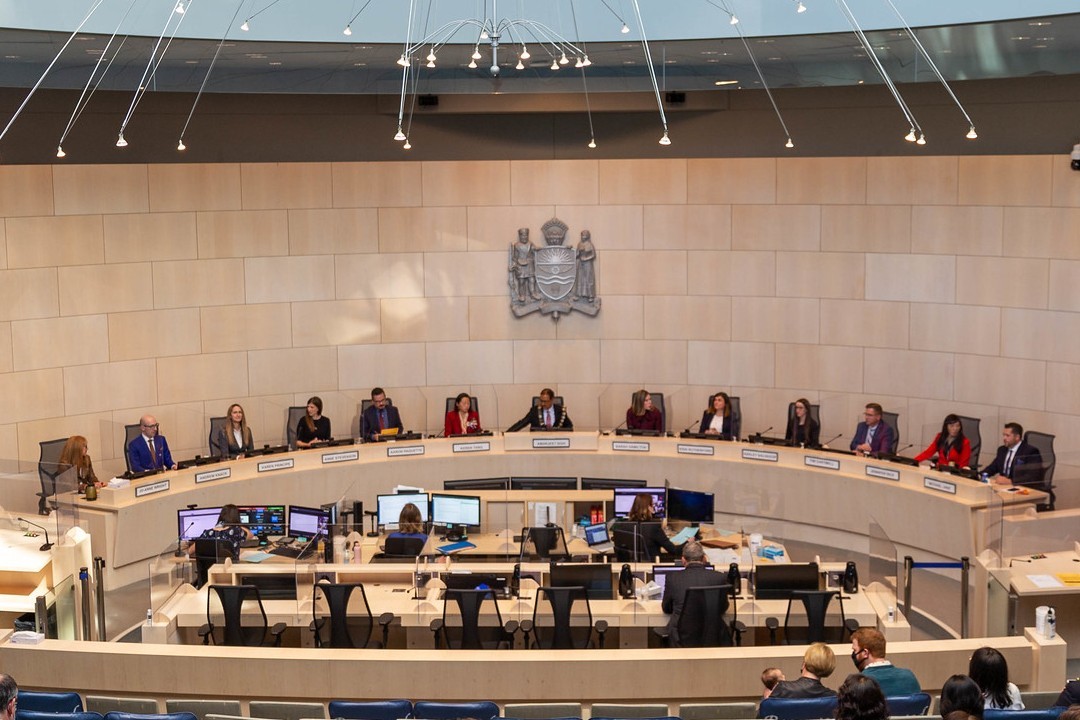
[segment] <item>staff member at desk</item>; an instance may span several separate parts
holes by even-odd
[[[810,415],[810,402],[804,398],[798,398],[794,404],[794,413],[788,424],[785,434],[785,441],[788,445],[815,448],[820,445],[820,426]]]
[[[1023,428],[1019,423],[1011,422],[1005,425],[1002,434],[1002,445],[998,449],[994,461],[983,470],[997,484],[1038,485],[1042,480],[1042,458],[1038,449],[1023,441]]]
[[[455,408],[446,414],[444,425],[444,437],[455,435],[470,434],[482,432],[478,412],[471,409],[471,398],[468,393],[460,393],[455,400]]]
[[[229,408],[226,417],[226,424],[218,431],[217,446],[225,457],[232,458],[242,457],[246,453],[254,450],[254,444],[252,434],[246,423],[245,413],[241,405],[233,403]]]
[[[233,504],[227,504],[222,507],[217,523],[215,527],[204,531],[199,539],[208,539],[227,543],[230,548],[231,556],[235,559],[239,558],[240,547],[242,543],[255,537],[248,528],[240,524],[240,513],[238,507]],[[194,556],[196,551],[196,545],[193,541],[187,548],[188,556]]]
[[[399,433],[404,433],[404,427],[397,408],[388,403],[384,390],[380,387],[374,387],[371,392],[372,405],[364,411],[361,421],[361,435],[364,441],[376,441],[384,429],[396,428]]]
[[[850,445],[850,449],[857,454],[867,455],[888,453],[892,446],[892,429],[882,421],[883,409],[879,403],[868,403],[865,407],[864,422],[860,422]]]
[[[327,418],[322,416],[323,403],[320,397],[314,396],[307,401],[307,413],[298,423],[296,434],[296,444],[298,448],[311,448],[315,443],[328,441],[332,437],[331,430],[331,421]]]
[[[132,472],[142,472],[150,470],[174,470],[178,467],[173,461],[165,436],[159,434],[159,424],[154,416],[146,415],[140,419],[141,435],[133,439],[127,448]]]
[[[663,424],[662,415],[659,410],[654,407],[650,393],[643,388],[633,393],[632,402],[626,413],[626,427],[632,430],[642,430],[663,432]]]
[[[422,517],[418,507],[412,503],[406,503],[402,508],[399,517],[398,530],[388,535],[387,538],[397,538],[420,539],[426,542],[428,537],[424,530],[424,525]]]
[[[915,460],[920,463],[927,461],[936,456],[938,465],[949,465],[962,468],[970,466],[971,447],[970,442],[964,435],[960,418],[954,414],[948,414],[944,419],[941,431],[935,437],[931,444],[921,453],[915,456]]]
[[[646,492],[636,495],[627,517],[626,521],[616,521],[612,526],[612,535],[617,531],[634,533],[643,550],[645,556],[651,559],[657,557],[662,550],[672,554],[678,554],[679,550],[668,538],[663,529],[661,521],[654,520],[654,509],[652,503],[652,496]]]
[[[691,587],[724,586],[728,589],[723,593],[718,609],[721,617],[727,612],[730,587],[726,575],[705,567],[705,551],[697,541],[688,541],[684,546],[682,552],[682,562],[684,569],[680,572],[669,574],[665,584],[661,607],[662,611],[671,615],[668,626],[672,645],[678,647],[681,643],[678,627],[686,591]],[[721,628],[726,640],[728,633],[727,623],[721,620]],[[730,645],[725,640],[722,645]]]
[[[78,479],[78,489],[80,493],[85,492],[87,486],[92,485],[103,488],[104,483],[99,481],[93,469],[91,459],[87,451],[88,444],[86,438],[82,436],[76,435],[68,438],[61,452],[58,465],[59,474],[75,466]]]
[[[729,396],[723,392],[718,392],[710,398],[709,407],[704,411],[698,433],[719,435],[729,438],[737,438],[739,429],[736,425],[732,410]]]

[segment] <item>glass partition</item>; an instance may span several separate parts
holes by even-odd
[[[877,595],[882,605],[887,608],[893,607],[899,615],[898,591],[902,582],[902,572],[898,550],[884,529],[875,519],[871,518],[868,529],[869,547],[869,577],[866,584],[866,592]],[[908,613],[910,608],[903,608],[903,613]]]

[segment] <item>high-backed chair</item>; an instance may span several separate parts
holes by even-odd
[[[731,592],[731,585],[722,585],[692,587],[687,588],[683,599],[682,608],[676,629],[678,633],[672,633],[669,627],[655,627],[654,631],[668,647],[715,647],[732,645],[732,637],[721,611],[721,604]]]
[[[125,424],[125,437],[123,449],[124,456],[126,463],[127,469],[130,473],[132,469],[129,453],[129,447],[132,441],[141,434],[141,423]]]
[[[537,591],[532,620],[523,621],[522,628],[527,637],[531,632],[534,636],[533,647],[544,649],[581,649],[593,647],[593,632],[597,633],[598,646],[603,649],[606,630],[608,626],[606,621],[600,620],[594,624],[586,588],[580,586],[554,587],[540,586]],[[571,623],[574,607],[578,600],[583,600],[587,624],[575,625]],[[549,627],[537,623],[542,601],[546,600],[551,611],[553,624]]]
[[[565,560],[570,557],[562,527],[554,527],[529,527],[522,530],[522,539],[519,551],[519,562],[526,562],[547,561],[553,558]]]
[[[900,443],[900,437],[898,419],[900,414],[883,410],[882,415],[882,421],[892,430],[892,440],[889,452],[894,455],[896,454]]]
[[[233,555],[233,547],[227,540],[213,538],[196,538],[194,542],[195,550],[193,556],[196,566],[196,587],[200,588],[207,583],[209,570],[213,565],[222,563],[227,559],[238,560]],[[231,713],[218,713],[222,715]]]
[[[286,629],[286,623],[277,623],[270,629],[258,588],[252,585],[210,585],[207,594],[207,622],[197,631],[205,644],[211,643],[229,646],[263,646],[270,640],[275,647],[281,645],[281,635]],[[219,609],[224,621],[220,627],[214,624],[214,608],[215,604]]]
[[[235,700],[188,699],[166,699],[166,710],[168,714],[182,713],[191,713],[199,720],[205,720],[208,714],[242,716],[240,702]]]
[[[209,453],[211,457],[220,457],[227,454],[227,447],[223,448],[219,445],[221,430],[226,427],[227,417],[223,416],[221,417],[212,417],[209,421],[209,430],[208,441]]]
[[[473,720],[489,720],[498,716],[498,707],[494,702],[486,701],[455,703],[419,701],[414,704],[413,717],[419,720],[456,720],[460,718],[469,718]]]
[[[58,463],[64,446],[67,441],[67,437],[53,440],[39,442],[40,452],[39,456],[38,471],[41,488],[39,494],[38,511],[39,515],[49,515],[51,511],[47,504],[47,499],[57,494],[56,482],[60,472]]]
[[[957,416],[960,418],[964,435],[968,439],[971,449],[971,454],[970,467],[976,471],[978,467],[982,441],[981,436],[981,419],[967,416]]]
[[[422,552],[426,543],[424,539],[420,538],[406,537],[394,537],[388,536],[385,541],[382,557],[387,558],[405,558],[410,559],[418,557]]]
[[[1030,486],[1048,493],[1049,497],[1049,503],[1039,505],[1039,510],[1054,510],[1056,498],[1052,481],[1056,463],[1056,454],[1054,450],[1054,441],[1057,436],[1035,431],[1027,431],[1024,436],[1024,440],[1039,450],[1041,457],[1041,464],[1037,472],[1025,473],[1020,477],[1019,467],[1014,473],[1014,483]]]
[[[455,409],[455,405],[456,397],[446,397],[445,413],[449,413]],[[479,413],[480,409],[479,401],[476,396],[470,395],[471,404],[470,409],[475,412]],[[370,404],[370,400],[366,402]]]
[[[382,642],[372,642],[371,637],[376,622],[371,612],[363,583],[331,583],[319,582],[314,585],[312,610],[313,620],[309,627],[314,633],[316,647],[359,649],[370,647],[385,647],[388,641],[389,627],[394,618],[393,613],[384,613],[377,619],[382,631]],[[325,604],[325,613],[320,603],[320,596]]]
[[[329,717],[333,720],[337,719],[346,720],[398,720],[405,718],[412,717],[413,706],[411,701],[402,699],[363,702],[343,701],[330,701],[328,705]]]
[[[18,712],[26,711],[46,713],[76,713],[85,711],[81,696],[76,692],[47,692],[19,689],[18,694]]]
[[[927,693],[915,693],[915,694],[899,696],[890,696],[886,698],[889,716],[894,717],[907,715],[910,716],[916,715],[921,717],[928,714],[932,701],[932,697]]]
[[[497,598],[491,589],[466,589],[448,588],[444,590],[443,616],[430,622],[430,629],[434,632],[436,649],[441,648],[444,642],[446,647],[452,649],[497,649],[501,647],[512,648],[518,624],[515,620],[503,622]],[[497,622],[493,638],[485,636],[479,625],[479,617],[484,603],[490,600]],[[457,609],[456,616],[449,611],[453,608]],[[449,622],[453,617],[457,617],[457,623]],[[475,717],[469,715],[454,717]]]
[[[805,610],[807,621],[807,631],[806,644],[817,642],[825,642],[826,629],[825,624],[828,607],[833,597],[837,598],[839,602],[840,616],[841,622],[839,628],[842,634],[846,624],[842,595],[838,590],[827,590],[825,591],[793,591],[788,603],[784,621],[785,639],[790,644],[790,620],[792,604],[795,600],[800,600]]]
[[[661,427],[665,433],[668,429],[668,419],[666,409],[664,394],[662,393],[650,393],[653,405],[661,413],[662,423]]]
[[[837,706],[837,696],[833,696],[814,698],[765,698],[759,705],[758,718],[776,718],[776,720],[812,720],[835,717]]]
[[[290,450],[296,450],[297,429],[299,422],[307,413],[307,405],[303,406],[290,406],[287,411],[286,428],[286,442]]]

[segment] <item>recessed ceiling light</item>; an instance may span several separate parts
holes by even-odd
[[[1032,27],[1037,27],[1048,26],[1052,24],[1050,21],[1034,21],[1027,24]]]
[[[187,60],[186,59],[185,64],[193,65],[198,64],[198,60]]]
[[[282,65],[282,61],[271,61],[270,60],[269,65],[274,66],[278,66]]]
[[[635,65],[638,63],[634,60],[624,60],[623,63],[625,65]]]
[[[1034,49],[1045,49],[1049,46],[1045,44],[1036,44],[1031,46]]]
[[[666,59],[668,60],[664,60],[665,64],[677,64],[677,60],[675,59]]]
[[[1021,35],[1017,36],[1014,36],[1010,37],[1010,40],[1017,41],[1024,41],[1029,40],[1032,38],[1030,36],[1026,36]]]
[[[714,85],[719,86],[723,86],[736,84],[740,81],[736,80],[719,80],[714,82]]]

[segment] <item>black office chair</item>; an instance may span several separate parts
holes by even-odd
[[[267,632],[274,647],[280,647],[282,634],[287,626],[282,621],[270,628],[258,588],[252,585],[210,585],[207,594],[207,622],[198,631],[204,645],[211,644],[229,646],[262,646],[267,644]],[[221,627],[215,626],[214,603],[216,597],[222,620]],[[253,615],[251,611],[253,606],[258,609],[258,615]]]
[[[129,452],[129,446],[134,439],[140,436],[142,431],[140,422],[135,424],[129,424],[125,425],[125,436],[123,452],[128,472],[132,472],[132,467]]]
[[[566,560],[570,558],[563,529],[557,527],[533,527],[523,528],[521,533],[522,539],[519,551],[519,562],[530,562],[556,560]]]
[[[196,580],[195,587],[200,588],[207,583],[209,570],[213,565],[221,563],[228,559],[237,560],[233,553],[233,546],[229,541],[213,538],[198,538],[194,540],[195,551],[193,556],[196,566]]]
[[[839,590],[828,590],[824,591],[792,591],[792,596],[789,598],[784,622],[785,642],[791,645],[790,620],[792,604],[796,599],[802,602],[807,618],[807,634],[805,643],[826,642],[826,629],[825,624],[827,611],[833,597],[838,598],[841,623],[839,627],[841,639],[832,642],[840,642],[846,629],[846,620],[843,607],[843,598]]]
[[[38,507],[39,515],[49,516],[51,510],[47,504],[47,499],[57,494],[57,478],[61,473],[58,465],[63,448],[67,441],[67,437],[53,440],[39,442],[40,451],[38,469],[41,491],[37,494],[39,498]]]
[[[615,550],[616,560],[620,562],[652,562],[655,558],[649,557],[645,542],[641,536],[638,522],[620,521],[613,524],[611,529],[612,541]]]
[[[555,587],[540,586],[537,590],[532,619],[523,621],[521,626],[526,638],[526,647],[530,646],[528,638],[533,635],[532,647],[543,649],[583,649],[597,646],[603,650],[608,623],[601,619],[594,623],[586,588],[579,586]],[[571,621],[575,604],[579,599],[584,601],[587,624],[581,625],[572,625]],[[541,625],[537,621],[542,599],[546,599],[551,610],[553,624],[549,627]],[[594,631],[597,635],[597,642],[595,645],[592,638]]]
[[[656,409],[660,411],[662,419],[662,429],[665,433],[668,428],[667,416],[664,395],[663,393],[650,393],[653,405]]]
[[[978,469],[982,442],[981,435],[981,419],[967,416],[957,416],[960,418],[964,435],[969,441],[971,449],[970,467],[974,470]]]
[[[665,647],[716,647],[733,645],[732,636],[728,626],[724,621],[721,606],[723,599],[731,594],[732,589],[729,584],[692,587],[686,589],[679,619],[676,627],[677,633],[672,633],[670,627],[658,627],[653,630],[663,640]]]
[[[221,457],[227,454],[228,447],[222,448],[220,445],[220,436],[222,429],[226,427],[228,417],[223,416],[221,417],[211,417],[209,421],[209,432],[208,441],[209,453],[211,457]]]
[[[342,584],[319,582],[314,585],[313,600],[313,619],[309,627],[314,634],[316,647],[364,649],[370,647],[387,647],[389,628],[395,617],[393,613],[382,613],[377,620],[382,632],[381,641],[372,641],[371,637],[376,621],[371,612],[362,582]],[[327,615],[321,615],[320,595],[324,602]]]
[[[1057,436],[1035,431],[1027,431],[1024,436],[1024,440],[1037,449],[1041,456],[1041,465],[1036,469],[1029,470],[1018,466],[1014,472],[1014,484],[1026,485],[1046,492],[1049,496],[1049,503],[1039,503],[1037,509],[1041,511],[1046,510],[1054,510],[1056,498],[1053,488],[1053,476],[1056,465],[1056,454],[1054,450],[1054,441]]]
[[[892,442],[889,450],[890,454],[896,455],[900,442],[900,437],[898,419],[900,414],[883,410],[882,417],[882,421],[892,430]]]
[[[431,621],[430,628],[434,634],[436,649],[440,649],[444,642],[448,649],[498,649],[504,646],[508,649],[513,648],[518,623],[513,620],[503,622],[497,599],[492,589],[466,589],[448,588],[443,591],[443,617]],[[488,631],[482,631],[479,622],[484,603],[490,599],[497,625]],[[452,624],[447,620],[454,615],[447,610],[457,608],[457,617],[459,624]]]
[[[446,397],[445,414],[455,410],[455,405],[456,397]],[[475,412],[479,413],[479,401],[477,397],[473,395],[470,395],[471,405],[470,409]]]
[[[296,450],[297,429],[299,422],[307,413],[307,406],[290,406],[287,411],[286,430],[286,442],[290,450]]]
[[[380,557],[387,558],[401,558],[412,559],[418,557],[422,552],[426,543],[424,539],[420,538],[402,537],[396,537],[388,536],[385,541],[383,551]]]

